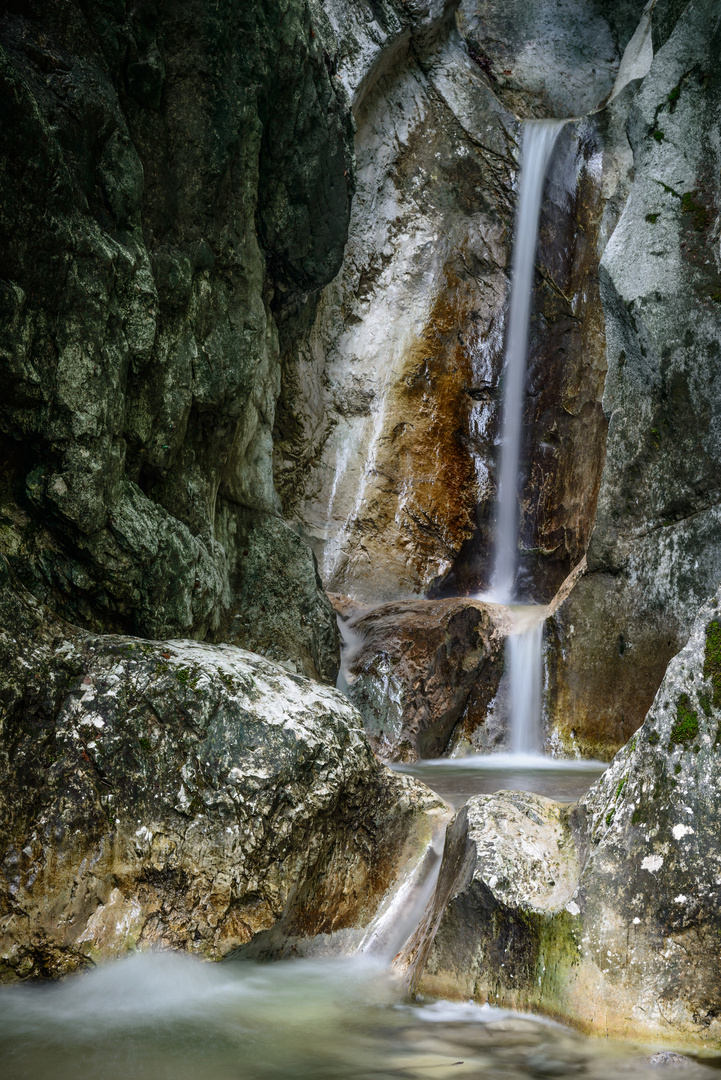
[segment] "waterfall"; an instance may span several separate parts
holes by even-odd
[[[525,606],[514,609],[514,630],[507,639],[506,650],[509,672],[510,718],[510,741],[512,753],[529,755],[540,754],[540,725],[542,682],[542,640],[546,608],[541,606]]]
[[[549,120],[525,122],[522,147],[518,204],[513,243],[511,287],[506,344],[506,365],[495,544],[495,562],[491,584],[491,592],[499,603],[510,603],[513,596],[517,557],[518,511],[517,501],[529,324],[540,207],[546,173],[556,138],[565,121]]]
[[[530,313],[541,199],[549,162],[559,132],[565,121],[551,120],[524,123],[518,202],[513,244],[511,286],[506,343],[506,362],[495,544],[495,559],[490,593],[497,602],[509,604],[513,601],[517,562],[518,530],[518,489]],[[543,625],[545,608],[523,608],[514,614],[514,631],[508,638],[506,650],[509,671],[511,747],[513,753],[540,753],[540,731]]]

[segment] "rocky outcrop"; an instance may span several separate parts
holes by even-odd
[[[434,906],[404,961],[411,964],[411,983],[425,992],[544,1011],[594,1032],[710,1049],[721,1045],[721,902],[721,815],[714,794],[721,780],[721,591],[699,614],[686,647],[672,661],[643,726],[586,796],[572,808],[522,793],[504,792],[472,799],[450,825]]]
[[[499,99],[515,114],[526,117],[580,117],[592,111],[608,98],[614,86],[624,50],[637,28],[647,0],[561,0],[530,5],[521,0],[462,0],[459,10],[459,28],[475,61],[486,73]]]
[[[506,307],[519,127],[516,116],[500,101],[491,71],[473,47],[464,7],[458,19],[466,40],[444,22],[431,48],[391,19],[346,25],[339,70],[355,106],[358,181],[344,263],[338,278],[325,290],[312,324],[286,352],[275,434],[276,476],[284,509],[317,554],[322,578],[329,588],[369,603],[423,595],[472,595],[488,585]],[[617,195],[616,152],[612,150],[605,174],[599,169],[604,121],[568,125],[554,159],[542,223],[525,442],[532,455],[522,497],[522,570],[524,595],[547,602],[585,551],[594,518],[607,424],[600,405],[606,362],[596,265],[612,225],[606,207]],[[599,101],[612,87],[622,40],[599,15],[593,17],[613,44]],[[393,58],[381,64],[381,41]],[[566,85],[560,70],[555,85]]]
[[[477,531],[477,507],[486,507],[491,489],[484,462],[492,457],[497,407],[495,391],[501,358],[514,143],[518,124],[500,106],[454,32],[428,56],[411,46],[400,63],[365,93],[356,111],[357,186],[344,265],[338,277],[324,293],[313,325],[286,356],[276,428],[276,475],[284,508],[315,549],[326,586],[370,603],[423,594]]]
[[[3,562],[0,599],[3,630],[0,643],[0,979],[53,977],[137,948],[161,946],[216,959],[251,943],[259,951],[272,930],[272,954],[303,950],[316,937],[339,948],[361,935],[396,879],[413,867],[423,854],[445,805],[419,783],[395,776],[378,763],[367,744],[359,715],[341,694],[240,649],[185,640],[158,641],[88,633],[59,622],[20,587]]]
[[[4,254],[0,287],[0,368],[6,390],[1,407],[3,551],[27,586],[60,614],[95,630],[224,639],[258,649],[268,637],[308,675],[334,680],[339,645],[332,612],[319,587],[312,557],[282,524],[273,482],[271,433],[280,374],[278,335],[288,310],[331,281],[342,261],[354,180],[351,112],[336,71],[338,44],[320,7],[305,0],[269,0],[261,4],[219,3],[113,5],[92,1],[6,7],[0,19],[0,91],[4,124],[0,136],[0,232]],[[275,636],[270,619],[243,618],[243,582],[251,575],[261,588],[284,590],[274,574],[285,580],[285,632]],[[265,577],[253,552],[270,545],[278,558]]]
[[[715,60],[721,38],[721,16],[715,3],[693,0],[677,20],[635,96],[629,96],[627,130],[633,157],[633,182],[621,218],[604,251],[600,273],[609,366],[603,404],[610,426],[595,529],[588,548],[588,571],[550,625],[549,712],[562,740],[586,753],[611,755],[640,724],[653,699],[669,660],[686,641],[697,607],[715,590],[721,577],[718,504],[721,451],[718,396],[721,271],[718,225],[721,202],[719,148],[716,134],[721,95]]]
[[[394,602],[359,611],[339,604],[343,626],[342,678],[344,691],[361,713],[370,743],[382,761],[404,761],[440,757],[452,744],[473,738],[488,749],[503,735],[500,731],[489,731],[488,707],[497,692],[504,665],[504,642],[511,625],[506,608],[473,600],[453,599],[434,601],[422,600]]]

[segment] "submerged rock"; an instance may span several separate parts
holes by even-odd
[[[346,693],[361,713],[371,745],[382,761],[406,761],[438,757],[448,750],[451,741],[482,739],[479,731],[486,723],[489,704],[496,694],[503,670],[505,637],[511,627],[507,608],[470,599],[398,601],[358,612],[339,603],[345,641],[342,672]],[[501,734],[485,732],[485,743],[492,744]]]
[[[88,634],[54,620],[12,578],[3,563],[0,613],[13,632],[0,635],[0,979],[56,976],[136,948],[163,946],[218,959],[274,930],[273,953],[302,949],[315,934],[339,948],[369,923],[393,882],[422,856],[444,804],[420,784],[395,775],[378,763],[367,744],[359,715],[343,696],[237,647]]]
[[[450,825],[434,906],[404,958],[414,987],[425,992],[544,1011],[593,1032],[708,1048],[721,1045],[721,810],[716,794],[721,781],[721,591],[699,614],[687,645],[672,661],[643,726],[583,799],[573,808],[517,792],[472,798]]]

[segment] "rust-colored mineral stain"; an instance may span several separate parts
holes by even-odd
[[[474,531],[473,514],[478,497],[474,465],[466,438],[471,401],[465,391],[473,380],[472,362],[466,346],[459,341],[459,330],[468,322],[475,301],[471,288],[446,267],[445,284],[435,299],[422,335],[407,350],[402,379],[398,382],[389,412],[397,421],[379,456],[378,470],[397,494],[395,525],[407,544],[408,558],[421,581],[427,581],[451,561]]]

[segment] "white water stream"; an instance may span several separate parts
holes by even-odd
[[[518,487],[530,313],[541,201],[550,158],[558,135],[566,121],[544,120],[526,122],[523,129],[518,202],[513,244],[511,286],[506,343],[506,362],[495,545],[495,560],[490,589],[498,603],[512,603],[517,564],[518,524]]]
[[[494,560],[490,597],[497,603],[513,605],[517,562],[519,517],[518,504],[519,473],[523,434],[523,413],[531,304],[541,201],[550,159],[559,133],[565,122],[561,120],[527,121],[523,129],[518,203],[513,244],[511,286],[506,343],[506,359]],[[525,606],[513,608],[514,631],[507,640],[506,653],[509,674],[510,720],[510,745],[514,753],[534,754],[541,751],[540,727],[542,684],[542,645],[545,608]]]

